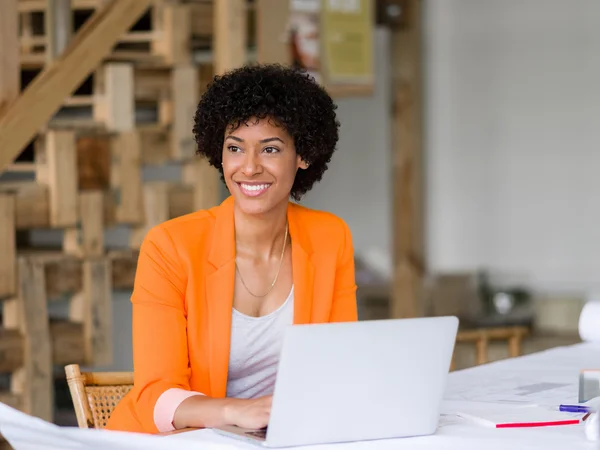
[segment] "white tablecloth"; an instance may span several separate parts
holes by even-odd
[[[451,414],[456,402],[473,401],[497,401],[515,396],[537,404],[544,405],[578,401],[578,382],[579,370],[587,368],[600,368],[600,344],[583,343],[574,346],[558,348],[535,354],[494,363],[450,374],[443,410],[449,414],[442,417],[437,432],[433,436],[303,447],[303,449],[425,449],[475,449],[479,450],[512,449],[568,450],[587,449],[600,449],[600,442],[591,442],[586,437],[583,424],[553,427],[513,429],[498,429],[481,427]],[[254,445],[220,436],[211,430],[200,430],[168,436],[150,436],[94,430],[82,430],[74,428],[62,428],[28,416],[0,404],[0,431],[16,450],[25,449],[73,448],[100,449],[137,448],[152,449],[156,448],[199,449],[214,450],[221,449],[248,448],[257,449]],[[524,385],[530,390],[521,390]]]

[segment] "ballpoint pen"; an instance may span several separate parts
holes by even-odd
[[[563,412],[580,413],[584,413],[593,412],[593,408],[587,407],[589,406],[579,405],[560,405],[559,407],[559,411]]]

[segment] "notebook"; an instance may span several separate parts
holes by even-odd
[[[492,407],[466,407],[456,411],[457,415],[465,419],[481,425],[494,428],[513,428],[536,427],[570,425],[579,424],[583,414],[577,414],[555,411],[536,406],[515,406],[495,405]]]

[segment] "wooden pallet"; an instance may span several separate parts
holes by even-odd
[[[73,130],[51,130],[39,136],[35,143],[34,156],[35,182],[4,188],[0,184],[0,190],[13,191],[16,197],[16,229],[39,228],[57,228],[71,230],[79,227],[87,228],[87,232],[101,233],[104,223],[123,223],[136,224],[143,223],[143,212],[141,208],[140,139],[138,134],[101,135],[94,132],[77,133]],[[102,241],[98,235],[90,235],[89,239]],[[127,176],[117,176],[128,170]],[[110,202],[116,198],[120,201],[116,204]]]
[[[151,128],[160,129],[168,134],[169,153],[158,161],[190,159],[194,154],[195,147],[191,134],[193,123],[193,117],[198,100],[213,76],[213,68],[211,64],[183,64],[174,68],[138,67],[131,63],[117,62],[109,62],[102,65],[70,96],[66,98],[60,108],[45,128],[50,129],[102,130],[114,133],[140,128],[146,129]],[[36,76],[37,71],[22,71],[22,77],[25,81],[22,88],[26,88],[27,82]],[[147,159],[144,163],[151,163],[151,159]]]
[[[219,26],[220,46],[205,63],[197,64],[189,57],[190,48],[199,48],[212,42],[214,14],[219,16],[218,24],[229,23],[243,8],[231,6],[213,14],[211,2],[157,0],[152,7],[159,18],[144,36],[139,28],[126,33],[109,57],[96,66],[90,76],[64,100],[58,114],[44,125],[36,124],[37,135],[9,170],[15,178],[0,174],[0,296],[5,311],[0,328],[0,372],[11,373],[11,390],[0,393],[0,399],[38,417],[51,420],[53,400],[52,366],[74,363],[90,366],[109,364],[112,358],[110,310],[113,289],[131,289],[135,275],[139,246],[150,228],[168,219],[213,206],[219,201],[219,178],[206,162],[193,158],[195,147],[191,133],[194,112],[200,95],[213,74],[239,66],[243,60],[225,50],[246,48],[225,27]],[[34,21],[44,20],[45,0],[18,0],[21,24],[22,90],[48,60],[45,37],[36,33]],[[176,181],[143,182],[142,171],[145,166],[161,166],[168,163],[181,165],[181,178]],[[28,238],[30,230],[59,230],[62,241],[53,249],[35,247]],[[104,239],[106,230],[116,226],[129,226],[131,236],[123,249],[108,249]],[[49,302],[66,301],[70,304],[67,321],[49,316]],[[76,12],[99,6],[99,0],[71,0]],[[140,121],[137,117],[142,109],[155,110],[154,120]],[[176,16],[187,25],[165,32]],[[75,110],[80,117],[76,122],[68,113]],[[59,106],[60,97],[52,102]]]
[[[189,61],[192,43],[200,40],[192,38],[192,18],[198,18],[212,13],[212,3],[198,5],[164,0],[154,0],[151,6],[132,28],[124,34],[114,47],[109,59],[133,62],[137,64],[158,66],[178,64]],[[47,20],[48,1],[44,0],[19,0],[18,5],[20,28],[19,36],[22,66],[29,68],[43,67],[50,59],[47,53],[49,34],[47,30],[52,26]],[[73,26],[75,33],[102,5],[105,0],[71,0],[71,6]]]
[[[132,284],[132,279],[125,280],[124,273],[133,273],[122,269],[134,266],[131,255],[125,265],[124,256],[77,260],[66,261],[63,255],[19,254],[17,261],[18,282],[16,295],[3,301],[2,326],[0,330],[0,372],[11,374],[11,391],[0,392],[0,401],[33,415],[51,421],[53,414],[53,365],[61,366],[76,361],[81,364],[92,365],[109,364],[112,360],[112,305],[111,292],[116,270],[118,282],[121,286]],[[67,295],[70,300],[69,320],[51,320],[48,314],[48,302]],[[59,274],[68,274],[68,278]]]
[[[214,0],[155,0],[143,17],[126,33],[122,37],[114,48],[109,59],[113,61],[127,61],[146,66],[170,66],[190,61],[192,53],[211,54],[214,41]],[[46,25],[47,0],[18,0],[20,30],[19,38],[21,57],[21,65],[26,68],[41,68],[48,62]],[[105,0],[71,0],[71,7],[74,19],[74,31],[78,29]],[[256,9],[254,1],[250,0],[246,3],[246,38],[250,48],[256,47]]]
[[[194,207],[196,186],[183,184],[186,178],[197,184],[202,180],[194,176],[202,165],[195,161],[185,164],[182,183],[156,182],[141,184],[141,178],[132,175],[140,170],[139,150],[143,132],[158,134],[157,130],[135,130],[114,134],[97,132],[77,133],[72,130],[50,130],[36,143],[34,163],[17,164],[35,170],[35,181],[0,184],[0,250],[4,256],[0,260],[0,299],[3,303],[3,321],[0,330],[0,372],[11,373],[11,391],[0,393],[1,400],[37,417],[52,421],[52,366],[77,363],[90,366],[111,364],[112,359],[112,291],[116,289],[132,289],[139,247],[149,228],[171,218],[191,212]],[[63,230],[62,249],[23,248],[17,241],[18,232],[51,228]],[[124,223],[132,226],[129,248],[109,251],[104,244],[105,228]],[[56,321],[48,316],[48,302],[65,299],[69,302],[69,321]],[[150,154],[155,159],[160,152],[154,151]]]

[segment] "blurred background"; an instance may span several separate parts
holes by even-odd
[[[600,177],[596,176],[600,162],[600,89],[600,3],[596,0],[85,0],[1,0],[0,5],[0,294],[2,313],[0,339],[0,401],[57,423],[74,424],[71,401],[64,379],[64,364],[76,363],[95,370],[132,371],[130,296],[139,246],[148,228],[168,219],[219,203],[227,194],[214,170],[195,158],[191,123],[197,102],[212,76],[247,63],[273,62],[304,67],[328,90],[338,105],[341,128],[340,144],[323,179],[301,202],[307,206],[336,213],[348,222],[354,237],[360,320],[453,314],[462,321],[452,370],[580,341],[579,316],[585,303],[600,297]]]

